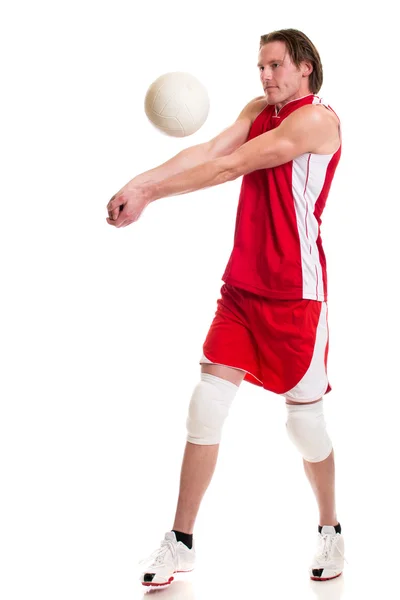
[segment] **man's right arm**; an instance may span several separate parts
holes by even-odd
[[[152,183],[156,183],[215,158],[225,156],[233,152],[247,141],[251,125],[255,117],[262,107],[262,100],[265,104],[265,96],[254,99],[245,106],[235,122],[210,141],[184,149],[171,159],[157,167],[141,174],[134,178],[134,182],[138,184]]]
[[[159,166],[135,177],[129,182],[116,194],[112,197],[107,206],[109,217],[106,222],[117,227],[126,225],[124,223],[132,222],[132,214],[129,218],[122,212],[132,188],[138,190],[146,188],[146,184],[152,185],[163,181],[202,164],[227,155],[231,154],[246,142],[253,121],[266,105],[265,96],[256,98],[247,104],[233,124],[208,142],[189,147]],[[135,215],[133,220],[137,220],[146,205],[145,196],[143,192],[141,198],[136,197],[134,207],[130,206],[129,210]]]

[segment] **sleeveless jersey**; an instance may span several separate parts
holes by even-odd
[[[226,283],[265,297],[280,299],[310,299],[327,302],[327,280],[326,261],[320,234],[321,217],[341,153],[341,145],[335,153],[327,155],[306,153],[287,163],[271,168],[260,169],[243,176],[237,212],[233,249],[222,279]],[[295,110],[307,104],[322,104],[332,111],[330,106],[316,95],[311,94],[289,102],[278,111],[274,105],[269,105],[256,117],[249,132],[248,141],[276,127]]]

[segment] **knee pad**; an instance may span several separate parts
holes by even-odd
[[[187,429],[187,441],[200,445],[211,445],[220,443],[223,425],[228,415],[229,409],[238,389],[238,386],[226,380],[207,373],[201,373],[201,380],[194,389],[189,406],[189,412],[186,423]]]
[[[287,431],[290,439],[298,449],[306,461],[313,462],[319,462],[324,460],[328,457],[332,450],[332,443],[326,430],[326,425],[323,413],[323,399],[322,401],[313,404],[295,405],[286,404],[288,411],[288,419],[286,423]]]

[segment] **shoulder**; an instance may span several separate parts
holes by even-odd
[[[260,97],[253,98],[242,110],[238,118],[240,119],[242,118],[249,119],[252,123],[258,115],[263,111],[268,104],[267,100],[265,96],[258,96]]]
[[[285,118],[281,124],[277,129],[279,134],[284,138],[287,138],[301,145],[305,144],[306,151],[318,154],[328,154],[336,152],[340,146],[339,121],[335,113],[325,106],[321,104],[308,104],[298,108]]]
[[[316,128],[333,129],[337,130],[339,122],[337,115],[324,104],[308,104],[300,107],[293,111],[283,122],[287,124],[287,126],[296,126],[302,129],[312,129]]]
[[[323,103],[313,103],[304,105],[295,110],[290,116],[296,116],[300,120],[304,120],[310,123],[318,125],[327,124],[334,124],[336,127],[339,122],[338,116],[336,114],[333,110],[329,108],[327,104]]]

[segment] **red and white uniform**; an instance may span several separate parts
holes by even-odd
[[[222,279],[227,283],[270,298],[327,300],[327,281],[326,262],[320,234],[321,217],[341,152],[341,147],[337,152],[328,155],[304,154],[289,162],[273,168],[260,169],[243,176],[237,214],[234,247]],[[248,141],[276,127],[295,110],[307,104],[323,104],[331,109],[322,99],[314,94],[287,103],[276,115],[276,107],[270,104],[257,116],[250,130]]]
[[[246,371],[245,380],[297,402],[313,402],[332,390],[327,375],[327,361],[329,344],[326,263],[320,235],[321,216],[341,153],[341,147],[335,153],[327,155],[307,153],[285,164],[252,172],[243,177],[238,207],[233,249],[223,277],[223,284],[215,316],[203,346],[203,354],[199,364],[208,363],[221,364]],[[290,102],[277,112],[275,106],[269,105],[257,116],[250,130],[248,140],[275,128],[293,111],[306,104],[320,103],[332,110],[321,98],[311,94]]]

